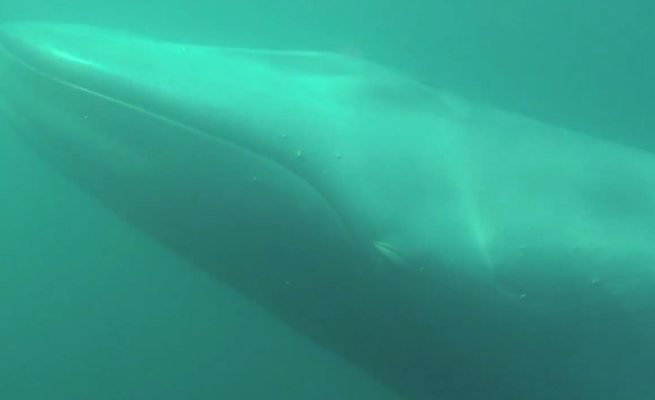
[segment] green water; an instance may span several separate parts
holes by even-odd
[[[350,365],[309,343],[233,292],[212,280],[107,212],[48,167],[22,143],[0,131],[0,400],[111,400],[126,399],[333,400],[396,399],[389,391]],[[636,0],[615,5],[598,1],[451,2],[412,2],[290,1],[138,1],[130,2],[1,0],[0,21],[28,18],[85,22],[124,27],[157,36],[228,45],[356,51],[371,59],[403,69],[426,81],[476,99],[610,139],[655,150],[655,2]],[[638,394],[626,394],[626,400],[643,400]]]

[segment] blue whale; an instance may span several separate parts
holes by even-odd
[[[105,207],[217,279],[226,283],[296,330],[359,367],[409,400],[516,400],[642,399],[655,397],[655,155],[473,103],[432,88],[395,71],[364,60],[335,54],[226,48],[168,42],[124,32],[74,24],[16,23],[0,27],[0,127],[27,141],[46,160]]]

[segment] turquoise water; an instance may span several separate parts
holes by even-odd
[[[296,399],[391,400],[397,397],[358,370],[282,325],[242,297],[204,275],[105,210],[41,161],[29,148],[0,131],[0,400],[114,399],[240,399],[292,400]],[[127,28],[156,36],[227,45],[284,48],[305,48],[352,52],[400,68],[428,82],[476,99],[589,133],[655,151],[655,3],[644,1],[614,5],[595,2],[512,2],[460,2],[456,4],[397,2],[234,2],[98,2],[2,0],[0,20],[39,19],[87,22]],[[642,400],[640,393],[626,393],[626,400]]]

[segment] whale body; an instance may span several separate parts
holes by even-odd
[[[0,126],[29,142],[41,156],[107,208],[220,281],[225,282],[307,337],[355,364],[409,400],[638,399],[655,396],[655,343],[655,155],[470,102],[427,86],[391,69],[360,59],[337,54],[225,48],[169,42],[81,24],[16,23],[0,27]]]

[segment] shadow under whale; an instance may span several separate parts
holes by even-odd
[[[221,281],[227,283],[317,343],[337,353],[412,400],[455,399],[618,399],[630,392],[655,393],[649,371],[655,370],[655,347],[651,338],[655,297],[655,156],[647,153],[469,103],[367,61],[333,54],[235,49],[172,43],[84,25],[21,23],[0,28],[1,123],[30,142],[52,164],[108,208]]]

